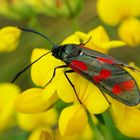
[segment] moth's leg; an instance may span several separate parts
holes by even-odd
[[[60,65],[62,66],[58,66],[54,68],[53,76],[52,77],[48,83],[44,85],[46,86],[43,87],[45,87],[49,84],[50,84],[53,79],[54,78],[56,74],[56,70],[61,68],[65,68],[69,66],[66,65]]]
[[[102,94],[108,103],[110,105],[111,105],[110,101],[109,101],[104,92],[102,88],[103,87],[99,87],[98,85],[98,87],[102,93]]]
[[[78,45],[85,45],[91,40],[92,36],[90,36],[87,41],[86,39],[86,42],[82,42],[82,40],[80,40],[80,44]]]
[[[72,87],[78,100],[80,104],[82,104],[81,100],[80,100],[76,91],[75,87],[69,78],[67,74],[68,73],[72,73],[76,71],[71,70],[67,70],[63,72],[65,73],[64,74],[66,78]]]

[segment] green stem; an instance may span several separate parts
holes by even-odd
[[[98,140],[105,140],[104,136],[103,136],[97,127],[94,123],[91,115],[89,112],[87,112],[89,125],[95,136],[95,139]]]

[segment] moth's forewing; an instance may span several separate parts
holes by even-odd
[[[124,63],[108,55],[92,50],[86,49],[87,48],[82,48],[82,50],[79,56],[75,57],[69,57],[67,61],[72,69],[80,74],[86,78],[94,84],[100,88],[101,88],[108,94],[115,99],[129,106],[133,106],[138,104],[140,101],[140,94],[139,89],[135,81],[131,75],[125,70],[121,67],[117,66],[116,63],[120,63],[124,64]]]

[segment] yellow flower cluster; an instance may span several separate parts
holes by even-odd
[[[8,83],[0,83],[0,115],[0,123],[1,123],[0,127],[0,131],[3,131],[9,127],[15,125],[15,113],[14,102],[16,98],[20,92],[20,90],[16,85]],[[8,26],[1,29],[0,30],[0,52],[10,52],[14,51],[17,47],[18,46],[18,42],[21,32],[20,30],[16,28],[11,26]]]
[[[118,33],[121,39],[125,41],[129,46],[136,46],[140,44],[140,22],[138,18],[140,15],[140,1],[138,0],[106,0],[98,0],[97,3],[97,8],[99,16],[104,22],[110,25],[114,26],[119,25],[118,29]]]
[[[52,78],[53,72],[55,67],[63,64],[63,62],[54,58],[51,53],[41,59],[31,67],[31,77],[33,81],[37,87],[31,88],[26,90],[19,95],[20,91],[18,87],[13,84],[6,83],[0,84],[1,102],[4,107],[0,110],[2,114],[0,118],[1,125],[0,129],[2,130],[8,127],[13,123],[12,117],[14,112],[14,106],[18,112],[16,116],[18,124],[23,130],[32,132],[30,136],[29,135],[29,140],[40,139],[52,139],[52,137],[63,140],[64,138],[75,139],[77,140],[83,138],[90,140],[94,137],[89,127],[88,121],[88,117],[87,112],[93,115],[91,117],[95,125],[98,125],[98,119],[96,118],[96,114],[101,114],[109,108],[109,104],[108,103],[98,88],[87,80],[76,73],[69,74],[69,77],[74,85],[81,103],[80,104],[75,93],[63,73],[65,69],[61,69],[57,71],[56,75],[50,84],[43,88],[46,83]],[[110,113],[117,127],[120,131],[126,135],[131,137],[140,138],[140,132],[139,134],[140,126],[140,109],[139,105],[135,107],[128,107],[112,98],[106,95],[111,103],[110,109]],[[61,44],[68,44],[70,43],[79,44],[81,40],[85,43],[91,36],[92,38],[87,42],[86,47],[91,49],[99,51],[103,53],[108,53],[109,49],[123,46],[126,44],[122,41],[118,40],[111,41],[108,36],[105,30],[102,26],[98,26],[98,27],[94,29],[87,33],[80,32],[76,32],[64,40]],[[9,39],[7,45],[6,49],[12,50],[18,40],[19,35],[20,33],[19,29],[13,27],[9,27],[5,29],[7,33],[6,35],[12,36],[13,39]],[[50,50],[36,48],[33,52],[31,58],[31,62],[35,61],[35,60]],[[57,109],[52,106],[61,100],[64,102],[69,104],[69,106],[64,108],[59,115]],[[139,83],[140,79],[138,73],[126,68],[126,69],[134,78],[137,82],[138,86],[140,87]],[[58,131],[57,124],[57,119],[58,121],[59,130]],[[2,42],[5,39],[1,38]],[[133,63],[132,65],[135,67]]]
[[[49,85],[44,88],[32,88],[25,91],[19,96],[16,102],[16,109],[21,112],[26,113],[39,113],[47,110],[60,99],[68,103],[74,103],[71,105],[63,109],[59,117],[58,126],[59,124],[60,133],[64,136],[72,135],[77,133],[82,132],[86,125],[87,125],[88,119],[86,111],[87,110],[92,114],[99,114],[103,112],[108,109],[109,105],[105,98],[97,87],[79,75],[75,73],[69,75],[69,77],[75,86],[79,98],[82,104],[79,103],[75,94],[72,88],[64,76],[62,68],[61,70],[58,70],[55,77]],[[110,100],[111,104],[111,113],[115,122],[117,127],[119,128],[121,132],[129,136],[134,137],[140,137],[138,132],[133,129],[139,130],[140,126],[138,123],[140,115],[139,114],[140,112],[138,108],[128,107],[111,98],[107,96]],[[76,32],[64,40],[61,44],[65,44],[72,43],[79,44],[81,39],[84,42],[88,40],[92,36],[91,40],[85,45],[92,49],[105,53],[107,53],[110,48],[119,47],[125,45],[125,43],[118,40],[114,41],[110,41],[110,40],[106,32],[102,26],[99,26],[86,34],[81,32]],[[55,59],[51,54],[49,54],[43,58],[33,65],[31,71],[31,76],[34,83],[38,86],[43,87],[51,78],[53,74],[54,67],[64,64],[59,60]],[[35,49],[32,54],[31,63],[49,50],[43,49]],[[95,125],[98,122],[96,117],[92,115]],[[126,111],[128,116],[126,120]],[[131,121],[133,123],[127,123]]]

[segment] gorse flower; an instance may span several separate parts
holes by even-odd
[[[140,31],[140,23],[139,19],[136,18],[140,16],[140,1],[138,0],[107,0],[109,1],[102,0],[98,0],[97,3],[97,10],[100,18],[106,23],[112,26],[112,25],[115,26],[120,24],[118,31],[119,37],[123,40],[130,46],[136,46],[140,44],[140,35],[139,37]]]
[[[54,103],[60,99],[65,102],[70,103],[74,103],[64,108],[60,114],[59,121],[59,128],[62,135],[65,136],[76,134],[82,131],[88,122],[87,109],[91,114],[95,114],[99,114],[103,112],[108,109],[109,105],[105,98],[97,87],[81,76],[76,73],[68,74],[71,81],[75,86],[77,92],[77,96],[69,83],[63,73],[65,69],[60,69],[57,71],[55,76],[51,83],[44,88],[41,88],[45,86],[49,81],[52,77],[54,69],[57,66],[64,64],[63,62],[53,57],[51,53],[44,57],[32,66],[31,71],[31,76],[34,83],[38,86],[40,86],[40,88],[32,88],[25,91],[20,95],[16,101],[16,107],[18,111],[25,113],[37,113],[45,111],[51,107]],[[74,43],[75,44],[80,44],[80,40],[85,43],[91,36],[92,38],[87,42],[86,47],[107,53],[110,48],[119,47],[126,44],[121,41],[110,41],[108,36],[106,32],[102,26],[99,26],[91,31],[87,34],[80,32],[76,32],[64,40],[62,44]],[[35,49],[32,54],[31,60],[32,62],[48,51],[49,50],[43,49]],[[96,125],[98,123],[97,118],[93,115],[92,115],[92,119]]]

